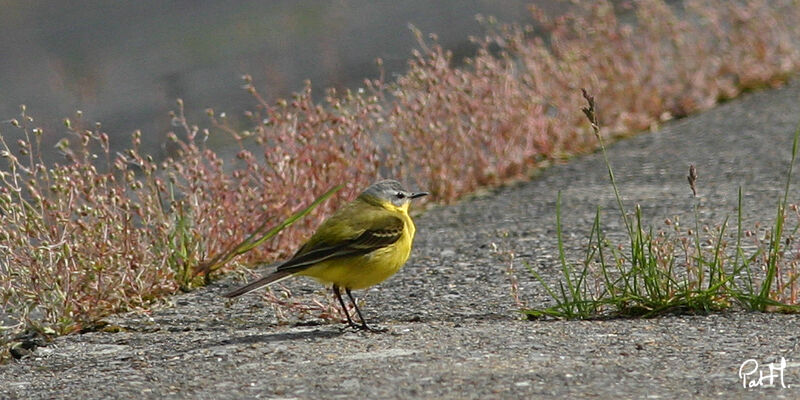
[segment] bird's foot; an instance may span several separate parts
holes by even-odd
[[[348,321],[348,326],[343,328],[343,330],[348,329],[352,329],[356,331],[363,331],[375,333],[383,333],[388,332],[388,328],[375,327],[369,326],[366,323],[358,324],[352,321]]]
[[[361,326],[360,325],[359,329],[373,333],[385,333],[389,331],[389,329],[384,327],[376,327],[368,326],[365,324]]]

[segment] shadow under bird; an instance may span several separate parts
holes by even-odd
[[[427,192],[413,192],[405,190],[400,183],[394,180],[383,180],[369,186],[354,200],[344,205],[320,225],[315,232],[291,258],[279,264],[274,272],[223,295],[231,298],[247,293],[263,286],[275,283],[296,275],[311,277],[324,284],[332,284],[333,291],[346,316],[349,326],[358,329],[370,330],[350,290],[369,288],[383,281],[397,272],[409,258],[415,233],[415,226],[408,213],[411,200],[427,195]],[[342,298],[341,289],[345,290],[361,321],[359,326],[351,318]]]

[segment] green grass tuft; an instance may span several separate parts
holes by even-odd
[[[562,274],[558,287],[550,287],[536,271],[527,267],[556,304],[545,308],[531,308],[522,310],[530,318],[552,317],[571,319],[583,319],[617,317],[651,317],[668,313],[705,313],[738,307],[753,311],[800,312],[797,295],[797,260],[790,258],[791,250],[787,247],[800,224],[788,236],[784,230],[791,178],[800,136],[800,123],[796,129],[783,197],[778,201],[776,217],[766,237],[757,241],[757,249],[748,256],[742,244],[744,233],[742,222],[742,189],[738,193],[737,233],[734,248],[728,251],[726,238],[727,217],[715,230],[701,229],[696,202],[694,208],[695,228],[683,231],[674,222],[675,236],[663,231],[656,233],[642,221],[641,207],[637,204],[631,219],[622,199],[601,137],[593,98],[583,91],[588,105],[583,110],[597,135],[620,213],[627,231],[628,244],[610,243],[601,227],[601,213],[598,208],[589,237],[588,254],[580,268],[574,267],[566,258],[563,248],[560,202],[562,197],[559,192],[556,210],[556,225]],[[691,166],[688,178],[691,188],[695,191],[696,170]],[[678,258],[682,251],[684,257],[682,266]]]

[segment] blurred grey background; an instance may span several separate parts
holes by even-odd
[[[0,120],[6,121],[19,115],[19,104],[26,104],[37,125],[45,127],[49,143],[54,143],[63,133],[60,120],[82,110],[87,122],[101,121],[117,146],[128,146],[127,138],[134,129],[141,129],[149,151],[159,153],[158,146],[171,128],[168,111],[175,108],[175,98],[183,98],[192,123],[204,124],[203,110],[208,107],[236,116],[256,103],[242,88],[241,74],[251,74],[257,87],[270,101],[301,89],[305,79],[310,79],[318,96],[328,87],[357,88],[365,78],[378,77],[375,58],[383,58],[387,76],[402,72],[416,42],[407,25],[412,24],[426,34],[436,32],[441,43],[461,58],[475,52],[467,37],[484,32],[474,15],[492,15],[504,22],[531,22],[527,8],[532,0],[427,0],[381,1],[355,0],[317,1],[306,0],[238,1],[213,0],[133,1],[90,0],[74,2],[34,0],[0,0]],[[551,9],[553,1],[537,1]],[[8,134],[9,129],[0,125],[0,133]]]

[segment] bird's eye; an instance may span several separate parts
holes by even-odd
[[[397,192],[395,196],[396,198],[401,199],[405,198],[406,197],[404,193],[402,192]]]

